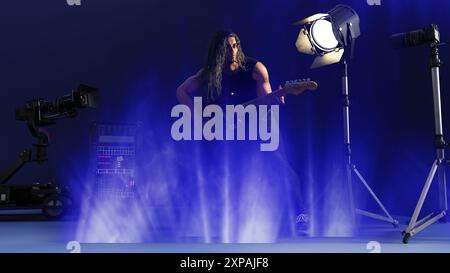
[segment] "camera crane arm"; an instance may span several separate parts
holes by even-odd
[[[31,157],[32,153],[31,149],[25,149],[25,150],[21,152],[18,158],[14,161],[12,165],[1,174],[0,180],[0,184],[5,184],[23,167],[26,163],[31,161]]]
[[[81,85],[70,94],[58,98],[53,102],[49,102],[43,99],[38,99],[30,101],[20,108],[16,109],[16,120],[25,121],[30,132],[33,137],[37,138],[37,143],[32,144],[36,150],[34,159],[31,147],[21,152],[16,160],[4,171],[0,173],[0,185],[5,184],[28,162],[33,161],[41,164],[48,160],[47,155],[47,148],[49,144],[49,138],[46,132],[42,130],[43,127],[55,124],[55,120],[67,118],[75,118],[77,115],[77,109],[86,108],[96,108],[98,101],[97,89],[86,85]]]

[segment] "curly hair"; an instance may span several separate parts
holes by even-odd
[[[214,36],[210,42],[208,52],[206,63],[202,72],[202,77],[206,80],[207,84],[207,98],[208,102],[213,102],[221,95],[222,87],[222,80],[223,70],[226,64],[227,44],[227,39],[230,37],[234,37],[236,41],[237,45],[237,49],[236,61],[240,69],[246,70],[245,63],[246,58],[241,46],[240,40],[235,32],[229,31],[218,31]]]

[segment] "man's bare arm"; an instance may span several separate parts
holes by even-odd
[[[201,74],[202,70],[201,70],[194,75],[188,78],[177,88],[176,95],[178,102],[181,104],[187,105],[192,111],[194,106],[193,101],[191,95],[194,91],[199,89],[201,87],[202,83]]]
[[[254,68],[253,73],[253,78],[256,82],[257,86],[257,93],[258,97],[266,95],[272,92],[272,90],[269,78],[269,74],[267,69],[261,62],[257,62]],[[281,97],[280,100],[281,103],[284,104],[284,97]]]

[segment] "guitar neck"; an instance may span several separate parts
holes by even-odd
[[[286,92],[283,87],[282,89],[277,90],[263,96],[258,97],[254,99],[242,104],[244,107],[250,104],[257,105],[255,106],[266,104],[273,104],[275,101],[275,99],[284,95],[286,95]]]

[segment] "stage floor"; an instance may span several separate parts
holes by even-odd
[[[423,253],[438,252],[450,252],[450,223],[442,224],[438,223],[431,226],[410,239],[409,244],[402,244],[401,231],[405,229],[407,219],[399,218],[401,224],[398,230],[389,224],[383,222],[365,221],[361,226],[359,235],[355,237],[303,237],[283,239],[276,243],[267,244],[263,243],[254,244],[250,243],[240,244],[172,243],[150,243],[134,244],[122,243],[118,244],[112,243],[81,243],[81,252],[114,252],[157,253],[289,253],[367,253],[372,251],[372,245],[379,245],[379,250],[384,253],[392,253],[415,252]],[[56,222],[47,221],[36,215],[5,215],[0,215],[0,252],[50,252],[67,253],[67,242],[74,240],[66,234],[75,234],[77,221],[68,219]],[[196,242],[195,238],[189,241]]]

